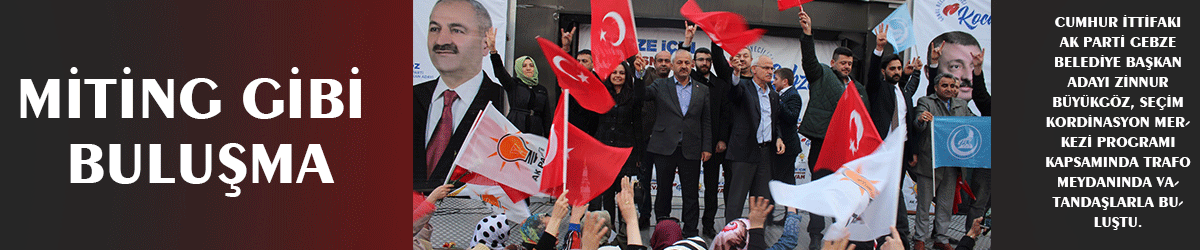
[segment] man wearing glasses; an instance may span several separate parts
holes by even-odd
[[[771,84],[774,69],[772,59],[766,56],[760,56],[752,65],[753,78],[743,78],[730,89],[729,99],[731,128],[726,158],[731,164],[731,180],[729,181],[725,217],[728,222],[742,217],[742,208],[747,195],[770,197],[770,192],[768,184],[771,179],[771,163],[774,155],[783,153],[785,146],[780,137],[779,129],[772,120],[772,113],[778,110],[779,96]]]

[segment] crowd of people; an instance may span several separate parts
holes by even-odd
[[[851,73],[857,59],[851,49],[839,46],[825,64],[815,54],[812,17],[801,9],[798,16],[801,65],[809,87],[809,100],[802,100],[792,81],[795,71],[774,67],[773,59],[744,48],[727,58],[721,46],[690,48],[697,26],[684,23],[685,40],[674,53],[660,51],[650,60],[637,55],[629,58],[602,80],[616,104],[608,113],[597,114],[570,102],[570,122],[607,145],[634,148],[611,187],[587,206],[571,207],[559,196],[551,213],[533,215],[517,228],[522,245],[503,245],[510,228],[501,214],[481,220],[472,242],[491,249],[596,249],[608,244],[625,249],[796,249],[800,235],[800,212],[788,207],[783,219],[774,220],[768,181],[776,180],[795,185],[795,163],[801,149],[800,134],[812,141],[807,162],[817,163],[835,107],[847,86],[853,82],[881,137],[897,126],[909,130],[903,166],[918,186],[915,232],[908,232],[907,210],[901,197],[894,233],[873,242],[824,241],[825,218],[812,214],[807,229],[811,249],[951,249],[948,230],[956,183],[962,167],[932,167],[930,125],[934,116],[975,116],[967,102],[973,100],[982,115],[990,116],[990,96],[983,81],[983,48],[968,33],[946,32],[929,44],[928,66],[917,57],[906,64],[897,54],[887,53],[886,30],[878,33],[864,82],[854,78]],[[522,132],[548,136],[554,104],[546,87],[540,85],[534,56],[517,56],[510,76],[495,47],[496,31],[482,6],[473,0],[439,0],[430,16],[428,48],[440,78],[414,86],[414,190],[414,249],[431,249],[429,219],[436,204],[452,187],[440,184],[476,115],[490,101],[499,109],[508,108],[507,118]],[[974,169],[975,201],[969,208],[968,233],[956,247],[970,249],[980,229],[980,218],[990,206],[990,169]],[[661,187],[653,201],[647,181],[655,174],[660,185],[670,183],[679,175],[682,217],[670,218],[675,189]],[[716,224],[718,173],[724,172],[724,228]],[[785,233],[769,247],[763,233],[765,223],[782,225]],[[492,83],[482,70],[479,61],[489,53],[499,83]],[[561,30],[561,47],[572,52],[575,28]],[[592,70],[592,54],[586,49],[574,53],[579,63]],[[926,94],[912,101],[921,77],[931,82]],[[640,231],[650,225],[655,220],[654,235],[643,243]],[[928,210],[935,197],[937,204],[931,226]],[[703,214],[699,202],[701,181],[705,190]],[[833,173],[829,171],[813,172],[814,180]],[[569,223],[566,233],[559,230],[564,219]],[[641,183],[631,183],[629,176],[637,176]]]

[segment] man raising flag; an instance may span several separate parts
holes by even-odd
[[[804,185],[796,186],[774,181],[770,184],[771,191],[778,203],[826,216],[831,216],[836,220],[825,235],[826,240],[838,239],[849,233],[852,241],[869,241],[890,232],[889,227],[895,224],[900,175],[900,164],[904,148],[905,128],[899,127],[889,132],[891,136],[881,145],[878,133],[866,112],[866,108],[858,97],[856,88],[851,82],[843,93],[842,98],[835,110],[827,138],[826,157],[821,159],[836,162],[851,158],[849,162],[839,163],[835,173]]]

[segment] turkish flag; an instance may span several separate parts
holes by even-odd
[[[818,170],[825,169],[835,172],[845,163],[869,154],[875,150],[883,141],[874,126],[852,80],[847,85],[846,89],[841,96],[830,122],[818,161],[813,169],[813,173]]]
[[[538,37],[537,40],[543,51],[546,59],[550,64],[556,75],[559,87],[571,90],[572,94],[583,108],[602,114],[607,113],[615,104],[615,103],[604,85],[589,71],[575,59],[564,51],[556,44],[544,38]]]
[[[566,122],[563,115],[567,99],[565,94],[560,98],[553,122],[547,157],[549,162],[544,165],[541,183],[541,192],[556,197],[562,194],[564,182],[564,162],[569,167],[565,182],[566,189],[570,191],[567,196],[571,205],[578,206],[586,204],[612,186],[632,149],[607,146],[576,127]],[[564,125],[568,128],[566,138],[562,136]],[[563,147],[563,139],[567,141],[567,146]],[[567,153],[564,160],[564,152]]]
[[[592,12],[591,46],[594,68],[601,79],[606,79],[613,69],[619,66],[622,61],[638,53],[637,44],[636,26],[632,14],[631,1],[591,0]]]
[[[779,11],[782,11],[792,7],[801,6],[801,4],[810,2],[813,0],[778,0],[777,2]]]
[[[735,13],[718,11],[719,12],[703,12],[693,0],[690,0],[681,7],[680,13],[689,20],[695,23],[708,34],[712,41],[729,52],[735,54],[743,48],[757,41],[767,31],[762,29],[755,29],[749,30],[745,20],[742,16]]]

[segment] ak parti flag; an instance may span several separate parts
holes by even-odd
[[[743,48],[757,41],[767,31],[762,29],[748,29],[748,25],[743,17],[735,13],[719,11],[715,12],[703,12],[694,0],[689,0],[684,4],[680,10],[681,14],[690,21],[696,23],[699,28],[703,29],[713,42],[727,51],[735,54]]]
[[[604,85],[588,70],[574,58],[561,49],[558,45],[544,38],[539,37],[537,40],[542,49],[547,60],[553,69],[556,75],[559,87],[571,90],[572,94],[583,108],[602,114],[608,112],[615,104],[615,103]]]
[[[623,61],[638,52],[637,44],[636,25],[632,13],[631,2],[627,0],[623,1],[601,0],[591,0],[592,13],[591,46],[594,68],[601,79],[607,79],[608,75]]]
[[[811,171],[826,170],[835,171],[845,163],[866,155],[875,150],[882,142],[881,138],[873,124],[855,87],[855,83],[851,81],[847,85],[846,89],[840,98],[829,125],[818,161]]]
[[[495,213],[503,213],[508,215],[507,219],[516,223],[520,223],[530,216],[528,204],[523,197],[516,199],[508,195],[512,189],[493,180],[488,179],[484,176],[469,172],[461,168],[456,168],[452,173],[453,178],[458,179],[463,182],[460,187],[450,192],[448,196],[467,196],[472,199],[479,200],[486,204]]]
[[[567,166],[565,184],[568,191],[567,197],[571,205],[578,206],[586,204],[609,188],[614,182],[632,149],[607,146],[576,127],[567,122],[563,115],[567,100],[565,93],[560,99],[552,125],[549,152],[547,156],[548,162],[545,166],[541,182],[541,192],[556,197],[563,193],[564,178],[564,163]],[[566,143],[561,143],[564,139],[562,135],[564,126],[567,127]],[[562,154],[566,153],[565,162]]]
[[[890,233],[889,227],[895,225],[900,186],[901,166],[906,128],[900,127],[891,131],[887,141],[867,155],[839,166],[835,173],[803,185],[791,185],[778,181],[770,181],[769,186],[772,194],[778,204],[794,207],[811,213],[836,218],[825,235],[825,240],[835,240],[843,237],[848,233],[852,241],[868,241]]]
[[[454,165],[459,168],[468,170],[503,185],[507,191],[514,190],[524,194],[506,192],[513,202],[523,199],[531,194],[539,194],[539,178],[544,164],[547,145],[547,139],[538,135],[522,133],[512,124],[496,109],[492,106],[487,106],[483,111],[479,113],[454,161]]]
[[[807,3],[813,1],[811,0],[778,0],[777,2],[778,6],[778,10],[781,11],[788,9],[788,8],[800,6],[804,3]]]

